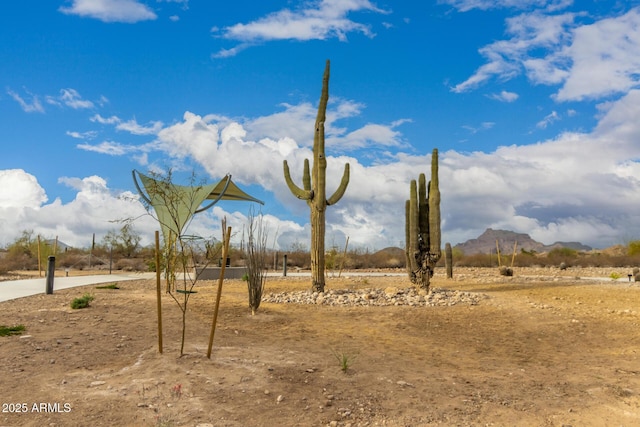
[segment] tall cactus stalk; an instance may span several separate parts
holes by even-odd
[[[418,181],[412,180],[410,184],[410,197],[405,204],[405,216],[406,252],[408,274],[411,281],[423,289],[429,290],[430,279],[433,275],[435,266],[441,256],[441,233],[440,196],[438,174],[438,150],[434,149],[432,154],[431,169],[431,179],[427,187],[425,174],[420,174]]]
[[[327,163],[325,155],[325,131],[326,111],[329,94],[330,61],[327,59],[323,79],[323,83],[319,107],[315,124],[315,129],[313,151],[314,159],[311,173],[309,167],[309,160],[305,159],[302,179],[303,187],[299,187],[292,181],[287,161],[283,163],[285,180],[292,194],[298,198],[306,201],[310,208],[311,236],[311,254],[312,288],[313,292],[324,292],[325,284],[325,215],[326,207],[337,203],[345,193],[349,180],[349,163],[345,164],[344,171],[341,182],[334,194],[326,199],[326,171]]]
[[[453,277],[453,261],[452,248],[450,243],[446,243],[445,246],[445,261],[446,275],[447,279],[452,279]]]

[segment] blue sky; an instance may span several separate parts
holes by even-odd
[[[84,0],[39,2],[28,0],[7,4],[0,20],[0,245],[7,245],[25,229],[82,248],[120,226],[114,220],[136,217],[135,228],[149,244],[158,225],[137,200],[130,170],[153,171],[173,170],[179,184],[194,170],[199,178],[213,182],[230,172],[235,182],[266,203],[261,209],[271,229],[274,246],[284,250],[309,240],[308,207],[290,194],[283,179],[282,160],[288,160],[294,179],[299,182],[304,158],[310,158],[314,123],[326,59],[331,61],[330,100],[327,126],[328,194],[336,188],[345,162],[351,164],[351,181],[343,199],[327,211],[327,242],[341,247],[348,236],[352,245],[373,249],[404,245],[404,206],[410,180],[429,170],[431,149],[439,148],[444,242],[456,244],[478,236],[488,227],[527,233],[540,242],[577,241],[600,248],[640,238],[640,1],[496,0],[373,1],[361,0],[211,2],[190,0]],[[189,233],[220,237],[220,218],[225,217],[236,231],[243,229],[250,203],[223,203],[193,219]]]

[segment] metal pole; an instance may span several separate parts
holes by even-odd
[[[284,254],[283,257],[283,276],[286,277],[287,275],[287,254]]]
[[[53,294],[54,285],[55,265],[55,256],[49,256],[48,259],[47,271],[46,282],[46,294]]]

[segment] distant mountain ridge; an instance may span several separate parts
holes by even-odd
[[[466,255],[496,253],[496,240],[502,254],[512,254],[517,241],[516,251],[519,252],[523,249],[527,251],[534,251],[538,253],[548,252],[554,249],[561,248],[568,248],[580,251],[589,251],[593,249],[589,246],[576,242],[556,242],[550,245],[545,245],[532,239],[528,234],[515,232],[506,230],[494,230],[489,228],[477,238],[455,245],[454,248],[459,249]]]

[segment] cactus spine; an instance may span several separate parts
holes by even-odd
[[[298,198],[306,201],[310,208],[311,236],[311,254],[312,290],[316,292],[324,292],[325,282],[324,272],[325,268],[325,215],[326,207],[337,203],[345,193],[349,180],[349,163],[346,162],[341,182],[334,194],[326,199],[326,171],[327,163],[325,155],[325,135],[324,131],[329,90],[328,87],[330,71],[330,61],[327,59],[323,79],[323,83],[320,101],[315,126],[313,151],[314,159],[310,173],[309,160],[305,159],[302,179],[303,187],[299,187],[292,181],[287,161],[283,163],[285,180],[292,194]]]
[[[420,174],[418,181],[412,180],[410,184],[410,197],[405,204],[405,223],[407,269],[410,280],[415,284],[428,291],[430,279],[433,275],[435,266],[441,256],[441,229],[440,206],[440,196],[438,174],[438,149],[433,149],[431,164],[431,179],[427,187],[425,174]]]

